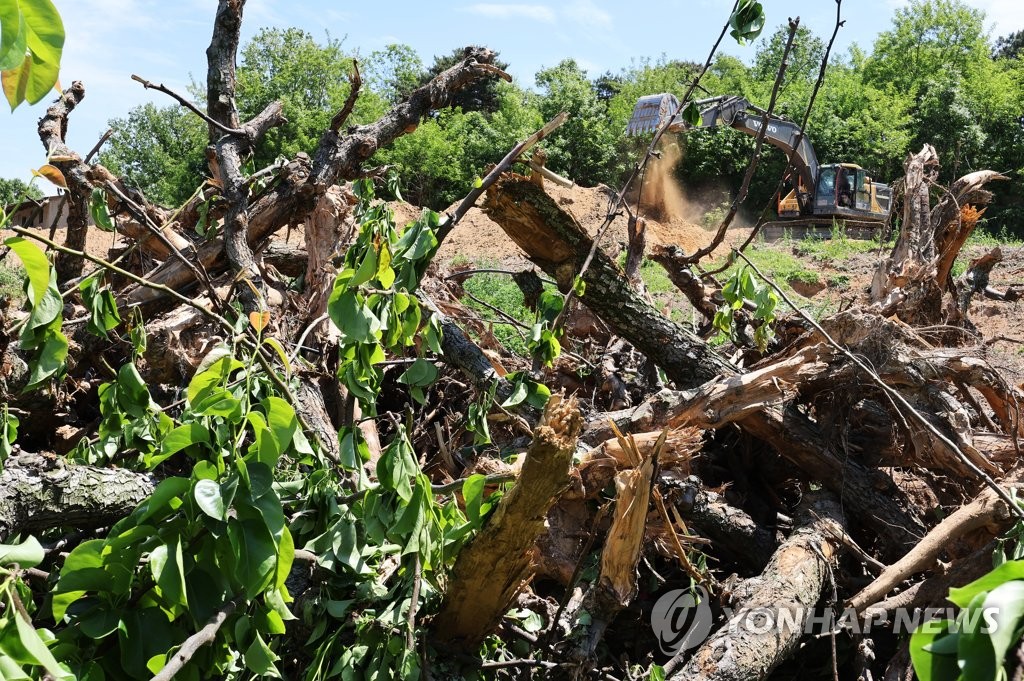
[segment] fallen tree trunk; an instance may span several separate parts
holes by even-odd
[[[568,483],[568,473],[582,421],[573,398],[564,399],[556,395],[551,397],[542,419],[536,430],[516,484],[501,500],[489,522],[471,543],[459,553],[443,603],[433,625],[433,635],[436,641],[468,652],[476,650],[485,637],[495,630],[503,616],[532,575],[532,547],[544,529],[545,518],[557,495]]]
[[[775,553],[762,576],[745,581],[737,590],[739,606],[734,615],[697,650],[685,665],[680,668],[681,653],[664,666],[672,681],[716,680],[727,681],[748,681],[767,678],[776,667],[794,653],[832,570],[832,562],[838,548],[834,543],[834,528],[842,526],[843,513],[838,503],[826,496],[808,500],[799,518],[799,525]],[[773,626],[764,627],[766,617],[774,619]]]
[[[58,527],[93,528],[111,524],[124,517],[153,492],[156,484],[152,476],[123,469],[66,464],[63,460],[24,452],[7,460],[0,476],[0,540],[5,541],[14,534],[36,532]]]
[[[697,336],[664,316],[637,295],[614,262],[598,249],[588,270],[581,275],[585,286],[581,301],[610,325],[612,329],[661,367],[679,388],[694,388],[709,383],[697,393],[680,396],[677,404],[692,414],[714,414],[715,423],[706,423],[705,427],[718,427],[732,411],[740,428],[773,446],[783,457],[837,494],[856,516],[872,520],[889,553],[901,554],[914,545],[925,528],[911,510],[916,506],[888,477],[834,452],[816,424],[792,404],[779,406],[782,397],[774,381],[767,381],[765,389],[776,395],[773,405],[761,400],[738,411],[728,408],[729,401],[738,399],[737,388],[716,391],[708,387],[715,382],[742,382],[739,371]],[[522,176],[511,175],[498,182],[488,193],[484,211],[546,272],[555,278],[562,290],[570,289],[594,242],[580,224],[542,190]],[[665,424],[644,422],[645,431]],[[702,406],[690,408],[703,399]]]

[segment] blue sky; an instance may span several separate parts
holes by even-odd
[[[704,60],[732,5],[732,0],[511,0],[348,2],[321,0],[248,0],[245,11],[243,42],[264,26],[299,26],[321,40],[326,34],[343,39],[347,49],[368,53],[394,42],[410,44],[428,65],[434,56],[468,44],[483,44],[499,51],[517,82],[532,88],[535,72],[571,56],[594,76],[609,70],[616,71],[642,57]],[[69,145],[83,155],[93,146],[112,118],[125,116],[133,106],[152,100],[163,106],[173,101],[130,80],[132,73],[183,92],[191,77],[205,78],[205,50],[211,35],[216,0],[53,0],[64,18],[67,37],[60,81],[66,86],[73,80],[83,80],[87,93],[81,107],[70,116]],[[45,101],[31,107],[23,105],[12,115],[0,110],[0,177],[30,178],[30,169],[45,163],[45,155],[36,133],[36,123],[47,105]],[[878,33],[890,27],[893,11],[907,0],[846,0],[842,5],[846,24],[836,41],[839,52],[855,42],[868,48]],[[768,19],[767,33],[793,15],[822,38],[832,33],[836,5],[828,0],[762,0]],[[1024,3],[1019,0],[967,0],[968,4],[985,10],[993,37],[1024,28]],[[727,37],[722,51],[750,60],[754,47],[740,48]]]

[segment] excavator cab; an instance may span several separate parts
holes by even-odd
[[[873,182],[864,169],[854,164],[828,164],[820,166],[815,191],[813,206],[813,215],[848,217],[855,219],[883,219],[888,216],[891,199],[891,189],[884,184]]]

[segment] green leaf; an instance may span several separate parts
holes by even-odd
[[[26,271],[31,285],[30,298],[33,306],[38,306],[47,290],[50,279],[50,264],[45,254],[38,246],[22,237],[10,237],[3,242],[11,248],[20,259]],[[10,0],[0,0],[1,3]]]
[[[573,284],[573,288],[574,294],[578,297],[582,297],[585,293],[586,289],[586,285],[585,281],[581,277],[577,275],[574,280]]]
[[[0,0],[0,71],[6,70],[16,67],[23,61],[27,49],[27,28],[17,0]]]
[[[701,121],[700,109],[694,101],[690,101],[686,106],[681,113],[682,120],[692,127],[698,127]]]
[[[68,339],[59,331],[53,331],[47,338],[35,361],[32,365],[32,370],[26,386],[22,392],[30,391],[63,370],[64,364],[69,348]]]
[[[380,321],[365,304],[355,292],[339,288],[336,284],[328,303],[328,312],[336,327],[346,336],[349,341],[359,343],[373,343],[376,339],[376,334],[380,329]]]
[[[359,267],[348,283],[349,288],[353,288],[357,287],[373,278],[377,271],[377,254],[371,245],[367,250]]]
[[[91,194],[89,207],[91,216],[94,224],[103,231],[110,232],[116,231],[112,220],[107,206],[106,197],[104,190],[100,188],[94,188]]]
[[[21,0],[20,5],[27,29],[26,39],[29,50],[41,61],[59,68],[65,37],[63,23],[57,10],[50,0]],[[56,77],[46,88],[52,87]]]
[[[957,632],[955,649],[945,645],[953,636],[937,640],[928,647],[930,651],[937,654],[946,653],[955,654],[959,665],[961,678],[966,679],[993,680],[997,679],[997,669],[1002,665],[997,663],[992,644],[988,634],[983,628],[985,624],[983,605],[988,592],[982,592],[975,596],[968,608],[962,609],[957,617],[955,629]]]
[[[193,492],[193,496],[200,509],[207,515],[214,519],[222,521],[226,519],[226,510],[221,488],[216,481],[208,479],[201,479],[196,482]]]
[[[150,411],[158,408],[152,400],[146,383],[133,363],[129,363],[122,366],[118,373],[118,378],[117,382],[118,388],[117,394],[119,406],[127,413],[137,418],[144,418]]]
[[[179,536],[175,535],[171,540],[169,544],[158,546],[151,552],[149,561],[150,569],[162,596],[171,605],[188,606],[186,592],[182,550]]]
[[[992,628],[988,633],[994,655],[995,667],[1002,668],[1007,651],[1018,642],[1016,635],[1024,615],[1024,581],[1014,580],[1000,585],[987,594],[981,609],[993,615]]]
[[[391,253],[387,243],[383,243],[381,247],[376,275],[376,277],[383,289],[390,289],[394,284],[396,277],[394,269],[390,266],[392,261]]]
[[[19,544],[0,544],[0,565],[8,565],[17,564],[23,569],[37,566],[44,560],[45,554],[41,545],[33,536],[29,536]]]
[[[741,0],[736,10],[730,17],[729,23],[732,28],[730,35],[741,45],[753,40],[759,36],[765,24],[765,16],[761,4],[755,0]]]
[[[960,675],[956,655],[933,653],[930,648],[943,638],[958,636],[950,633],[951,620],[931,620],[924,623],[913,632],[909,646],[912,663],[916,674],[920,681],[957,681]]]
[[[152,457],[147,463],[147,468],[152,468],[182,450],[194,444],[208,444],[210,440],[210,431],[200,423],[191,423],[175,427],[163,437],[158,455]]]
[[[261,592],[272,582],[277,561],[277,545],[262,520],[244,520],[228,519],[228,535],[236,565],[234,576],[238,579],[248,598],[251,599]]]
[[[507,408],[515,406],[526,400],[529,394],[529,389],[524,380],[519,380],[514,383],[512,393],[500,406],[504,408]]]
[[[159,483],[151,496],[137,507],[130,518],[136,524],[140,525],[152,518],[161,519],[181,506],[181,497],[189,491],[190,485],[190,480],[182,477],[169,477]]]
[[[39,635],[35,628],[17,613],[14,617],[21,644],[30,655],[35,658],[36,664],[43,667],[50,674],[59,679],[73,679],[74,675],[69,673],[61,667]]]
[[[13,445],[17,438],[18,428],[20,421],[16,416],[10,413],[7,403],[4,403],[0,405],[0,463],[6,460],[13,452]]]
[[[422,358],[417,358],[401,376],[397,380],[398,383],[411,386],[424,387],[431,385],[437,379],[438,371],[435,365],[428,361]]]
[[[86,307],[90,312],[90,318],[87,329],[90,333],[105,339],[108,331],[116,327],[121,321],[115,298],[107,287],[99,287],[99,273],[85,278],[79,286]]]
[[[59,74],[59,64],[42,61],[34,54],[26,55],[22,64],[12,69],[3,71],[0,76],[4,93],[13,111],[17,106],[26,101],[30,104],[35,104],[48,95],[57,81]]]
[[[462,492],[465,504],[467,518],[471,523],[478,524],[480,520],[480,512],[486,480],[486,476],[479,474],[473,474],[467,479],[463,485]]]
[[[424,337],[430,350],[436,354],[442,354],[441,342],[443,338],[443,333],[440,322],[436,315],[431,315],[424,330]]]
[[[254,640],[244,654],[244,659],[246,667],[258,676],[264,677],[281,678],[280,672],[273,663],[281,658],[271,651],[258,632],[257,632]]]
[[[1002,584],[1011,580],[1024,579],[1024,561],[1017,560],[1007,562],[995,568],[980,578],[962,587],[950,589],[948,599],[960,608],[966,608],[977,595],[982,592],[990,592]]]
[[[278,447],[278,455],[282,454],[290,447],[294,435],[298,428],[298,423],[294,408],[286,401],[274,395],[266,398],[260,403],[266,415],[268,427],[273,434]]]

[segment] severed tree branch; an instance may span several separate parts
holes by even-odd
[[[344,137],[332,130],[326,131],[312,159],[301,153],[285,167],[280,181],[248,206],[248,227],[246,235],[249,244],[254,244],[286,225],[303,222],[312,211],[327,188],[341,179],[351,179],[359,176],[364,162],[377,150],[403,135],[431,111],[447,106],[456,92],[473,82],[494,75],[494,68],[488,68],[496,53],[484,48],[467,48],[465,59],[437,76],[412,94],[408,100],[396,106],[375,123],[349,128]],[[180,263],[166,262],[147,275],[147,279],[177,290],[185,290],[194,280],[192,273]],[[212,275],[219,274],[228,263],[224,259],[225,240],[219,238],[207,242],[198,249],[196,257]],[[163,294],[137,287],[119,295],[119,305],[144,305],[160,299]]]
[[[336,133],[338,132],[354,108],[355,103],[358,97],[362,83],[357,60],[353,59],[353,74],[350,78],[350,90],[342,108],[332,119],[330,123],[330,129]]]
[[[228,618],[245,600],[244,595],[239,595],[219,608],[204,627],[184,641],[179,649],[158,674],[153,677],[151,681],[171,681],[175,676],[192,658],[202,646],[212,643],[216,637],[218,631]]]
[[[202,118],[209,126],[216,128],[225,134],[232,135],[244,135],[245,131],[240,128],[231,128],[212,118],[189,100],[162,84],[155,84],[135,74],[131,74],[131,79],[142,84],[145,89],[153,89],[168,95],[177,101],[183,106]]]

